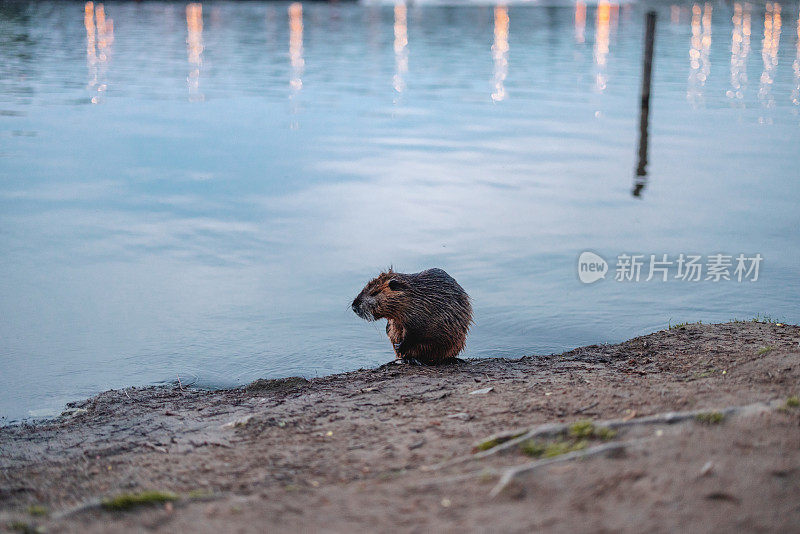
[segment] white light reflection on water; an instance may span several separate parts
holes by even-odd
[[[704,101],[704,88],[711,71],[711,63],[710,52],[712,41],[712,20],[713,7],[710,2],[706,2],[703,7],[697,3],[692,6],[691,32],[692,30],[691,45],[689,54],[690,64],[689,87],[687,91],[687,99],[695,105],[702,105]]]
[[[767,2],[765,6],[764,23],[764,34],[762,42],[762,54],[763,70],[761,75],[758,96],[763,108],[767,110],[774,108],[775,102],[772,87],[774,82],[775,70],[778,64],[778,54],[782,24],[781,19],[781,7],[779,3]],[[763,122],[772,122],[772,117],[762,115],[759,119]]]
[[[730,88],[726,94],[730,99],[742,100],[747,86],[747,61],[750,50],[751,24],[751,4],[745,4],[743,9],[742,3],[734,3],[734,13],[732,18],[733,26],[731,44],[730,77]]]

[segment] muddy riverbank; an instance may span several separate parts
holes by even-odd
[[[0,527],[90,532],[130,530],[263,532],[291,529],[347,531],[528,531],[545,528],[556,531],[732,531],[737,530],[800,531],[800,408],[794,405],[800,390],[800,327],[773,323],[747,322],[716,325],[686,325],[617,344],[584,347],[559,355],[477,360],[446,367],[389,366],[309,380],[260,381],[237,390],[201,391],[182,388],[133,388],[106,392],[70,407],[65,415],[46,424],[0,427]],[[683,412],[680,422],[646,417],[669,412]],[[142,505],[112,498],[121,496],[159,502]]]

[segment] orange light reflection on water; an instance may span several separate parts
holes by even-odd
[[[405,76],[408,70],[408,57],[407,10],[406,3],[399,3],[394,6],[394,42],[395,64],[395,73],[393,77],[393,88],[398,93],[402,93],[406,87],[405,82]]]
[[[96,22],[98,37],[97,45],[101,61],[106,61],[105,51],[113,44],[114,37],[113,32],[113,20],[106,18],[103,4],[98,4],[96,8]]]
[[[88,79],[87,86],[92,91],[91,102],[96,105],[102,101],[101,94],[107,90],[106,75],[108,62],[110,58],[111,48],[114,39],[113,30],[113,20],[106,18],[103,4],[96,4],[88,0],[84,6],[84,25],[86,30]]]
[[[494,68],[493,91],[491,95],[492,100],[496,102],[504,100],[507,96],[504,84],[508,70],[508,59],[509,45],[508,41],[509,23],[509,18],[507,6],[497,5],[494,11],[494,43],[492,47],[492,54],[494,62]]]
[[[84,25],[86,30],[87,40],[87,62],[89,65],[93,65],[97,62],[96,49],[96,35],[94,19],[94,3],[90,1],[85,3]]]
[[[289,53],[292,70],[292,76],[290,81],[290,85],[294,92],[299,92],[302,88],[302,76],[305,63],[303,56],[303,9],[301,3],[293,3],[288,7],[290,32],[289,45]]]
[[[303,33],[304,29],[303,20],[303,8],[301,3],[296,2],[289,5],[288,9],[289,21],[289,53],[291,68],[290,86],[291,90],[290,100],[292,100],[291,115],[296,116],[298,110],[295,98],[303,88],[303,83],[302,79],[305,63],[303,55]],[[295,117],[290,124],[290,128],[294,130],[299,129],[299,122]]]
[[[186,6],[187,34],[187,47],[188,61],[190,65],[190,70],[187,79],[190,101],[200,101],[204,100],[204,95],[200,92],[199,87],[200,69],[202,65],[202,54],[204,50],[203,37],[203,23],[202,4],[198,3],[191,3]]]
[[[585,42],[586,9],[586,4],[580,0],[575,3],[574,28],[575,26],[575,42],[580,44]]]
[[[612,6],[607,0],[602,0],[597,7],[595,32],[594,61],[597,68],[595,76],[595,89],[601,93],[606,89],[607,85],[606,65],[609,52],[611,21]]]

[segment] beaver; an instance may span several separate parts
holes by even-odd
[[[472,309],[469,296],[457,282],[442,269],[434,268],[417,273],[409,274],[394,272],[391,268],[369,281],[352,303],[352,310],[363,319],[370,321],[387,318],[386,332],[393,345],[398,360],[414,363],[432,364],[454,361],[459,353],[464,349],[466,337],[472,321]]]

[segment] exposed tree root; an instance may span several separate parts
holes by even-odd
[[[511,481],[517,476],[522,474],[529,473],[537,469],[551,465],[589,457],[596,456],[624,449],[629,446],[650,440],[650,438],[623,442],[614,442],[601,444],[587,449],[570,452],[557,457],[544,459],[506,468],[502,471],[501,478],[489,494],[490,497],[495,497],[500,494]]]
[[[566,434],[574,423],[565,423],[547,424],[510,431],[506,431],[494,434],[486,438],[477,444],[497,442],[494,446],[476,453],[455,458],[441,463],[423,467],[423,470],[436,471],[458,464],[480,459],[509,450],[528,440],[538,438],[548,438]],[[782,401],[775,401],[766,403],[757,403],[720,409],[707,409],[679,412],[670,412],[626,420],[622,419],[592,422],[595,428],[601,429],[605,428],[614,430],[629,427],[648,425],[673,424],[689,420],[696,420],[710,414],[718,414],[722,417],[769,410],[780,405]]]
[[[515,477],[555,464],[607,454],[651,441],[655,438],[648,437],[603,443],[584,449],[573,451],[554,457],[537,460],[518,465],[501,468],[486,468],[448,477],[439,477],[428,482],[432,484],[454,483],[477,478],[499,476],[499,480],[490,493],[490,497],[495,497],[501,493]],[[750,415],[778,408],[784,404],[782,400],[756,403],[719,409],[709,409],[680,412],[670,412],[626,420],[622,419],[592,422],[592,428],[613,430],[648,425],[668,425],[691,420],[701,424],[712,424],[721,422],[727,417],[737,415]],[[547,424],[525,429],[504,432],[492,435],[480,443],[498,443],[490,448],[471,455],[459,457],[422,469],[429,470],[438,470],[469,461],[481,459],[510,449],[530,439],[567,436],[574,423],[566,424]]]

